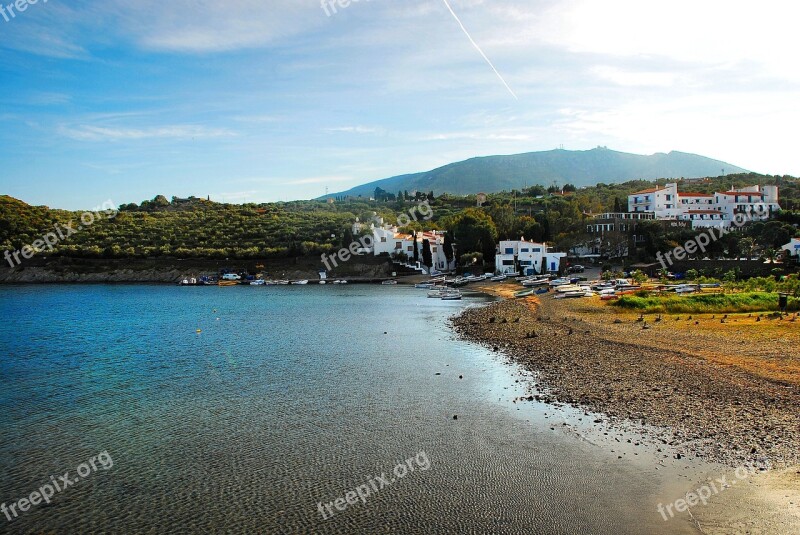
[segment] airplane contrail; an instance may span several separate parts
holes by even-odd
[[[485,60],[513,97],[517,100],[519,100],[517,96],[499,72],[471,36],[460,20],[459,18],[452,8],[447,0],[442,0],[461,28],[472,44]]]

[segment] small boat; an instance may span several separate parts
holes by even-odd
[[[239,285],[239,282],[234,280],[220,280],[217,285],[221,287],[226,286],[234,286]]]
[[[392,280],[386,280],[381,283],[383,285],[396,285],[399,283],[395,280],[391,279]]]
[[[516,298],[522,298],[532,296],[536,294],[537,290],[535,289],[527,289],[515,293],[514,296]]]
[[[280,281],[276,281],[276,285],[290,285],[290,281],[286,280],[278,280]]]
[[[259,286],[266,285],[266,281],[262,280],[254,280],[256,281],[251,281],[249,284],[252,286]]]
[[[418,283],[414,285],[415,288],[422,289],[431,289],[435,286],[433,285],[435,284],[428,282],[424,283]]]
[[[491,278],[490,280],[493,282],[499,282],[503,281],[507,279],[507,276],[505,275],[500,275],[492,277]]]
[[[675,292],[680,295],[685,294],[699,292],[701,288],[699,285],[689,284],[682,284],[675,287]]]
[[[326,285],[328,283],[324,280],[322,280],[318,282],[320,283],[318,284],[322,285]]]
[[[572,290],[565,292],[561,292],[561,296],[562,295],[566,298],[580,298],[585,296],[585,291],[581,290]]]
[[[540,288],[535,290],[535,294],[537,295],[541,295],[549,293],[550,289],[548,288]]]
[[[349,283],[345,280],[335,280],[333,283],[333,284],[338,285],[344,284],[348,284]]]
[[[196,278],[187,278],[182,280],[179,284],[181,286],[191,286],[198,285],[198,282]]]
[[[293,281],[292,280],[291,285],[307,285],[309,281],[307,280],[298,280],[297,281]]]
[[[442,296],[442,289],[432,289],[427,293],[427,297],[430,298],[441,298]]]
[[[460,290],[454,289],[445,288],[440,291],[441,296],[441,300],[462,300],[462,294]]]
[[[549,285],[554,287],[558,286],[562,286],[570,284],[570,280],[558,278],[549,282]]]
[[[530,279],[522,282],[522,285],[527,288],[541,286],[546,286],[550,284],[548,280],[544,279]]]

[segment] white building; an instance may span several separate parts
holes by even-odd
[[[549,250],[546,244],[526,241],[524,238],[518,241],[501,241],[498,247],[496,255],[496,271],[503,274],[511,275],[519,273],[521,269],[526,275],[560,271],[561,260],[566,257],[566,253],[553,252]]]
[[[788,251],[790,255],[796,259],[799,264],[800,262],[800,238],[794,238],[787,244],[781,247],[781,251],[782,250]]]
[[[413,262],[414,252],[414,237],[410,234],[400,233],[398,227],[393,225],[385,225],[382,218],[374,214],[372,222],[362,223],[357,219],[352,228],[353,234],[371,233],[373,242],[371,247],[363,247],[358,250],[359,254],[372,254],[378,256],[384,253],[395,259],[402,252]],[[417,232],[416,239],[418,245],[420,266],[414,266],[419,269],[423,268],[421,264],[423,256],[423,242],[427,239],[430,244],[432,257],[433,269],[439,271],[454,269],[456,264],[455,251],[453,255],[453,260],[448,263],[445,253],[444,244],[444,233],[439,231]]]
[[[373,227],[373,237],[374,241],[373,252],[376,256],[385,253],[393,257],[401,253],[405,253],[409,259],[413,259],[414,253],[414,237],[410,234],[400,233],[396,226]],[[428,240],[430,245],[434,270],[442,271],[455,268],[455,253],[452,262],[448,263],[445,253],[444,244],[444,233],[439,231],[428,231],[426,232],[417,232],[416,239],[419,250],[419,259],[421,263],[423,256],[423,240]]]
[[[731,226],[737,213],[747,215],[749,219],[767,220],[775,211],[780,210],[777,186],[752,186],[736,190],[711,194],[691,193],[682,193],[678,191],[676,183],[645,190],[630,195],[628,201],[629,212],[652,212],[658,220],[678,220],[691,221],[692,228],[725,227]]]

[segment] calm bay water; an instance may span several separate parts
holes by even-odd
[[[367,286],[191,288],[125,285],[0,287],[0,474],[0,502],[12,503],[96,455],[107,450],[115,465],[89,476],[10,522],[0,514],[0,532],[22,533],[693,533],[683,522],[664,523],[655,511],[662,475],[560,431],[542,416],[550,409],[530,403],[524,409],[510,401],[523,392],[515,369],[476,345],[454,339],[445,320],[462,308],[486,301],[484,297],[449,303],[425,298],[421,290]],[[317,502],[331,502],[423,450],[430,461],[430,469],[410,474],[325,521]]]

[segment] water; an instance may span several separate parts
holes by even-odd
[[[476,345],[454,339],[445,319],[464,307],[480,304],[488,297],[449,303],[425,298],[422,290],[373,286],[189,288],[121,285],[0,287],[0,433],[0,502],[13,503],[76,467],[104,451],[114,462],[106,471],[96,458],[93,473],[10,521],[0,514],[0,532],[15,533],[581,533],[692,533],[688,523],[675,519],[666,524],[654,510],[669,477],[643,462],[634,462],[554,427],[546,406],[510,403],[521,392],[518,370]],[[325,520],[317,504],[330,503],[385,473],[388,480],[396,463],[423,453],[430,468],[416,469],[346,509]]]

